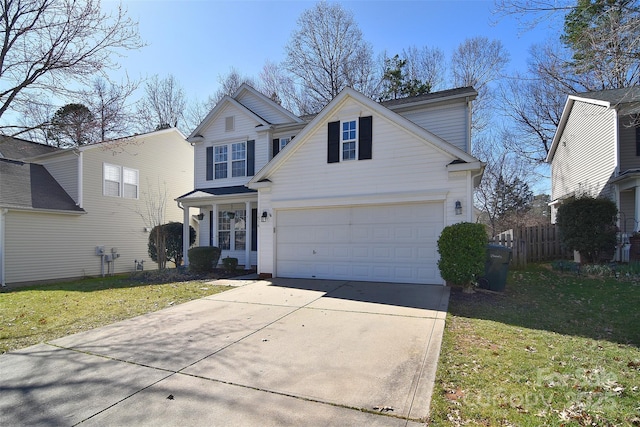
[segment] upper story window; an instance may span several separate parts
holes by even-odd
[[[215,160],[214,158],[215,165],[215,179],[221,179],[227,177],[227,163],[228,159],[227,150],[227,146],[226,145],[222,146],[215,146]]]
[[[232,177],[238,177],[246,175],[246,146],[244,142],[240,143],[236,143],[232,144]]]
[[[352,121],[342,122],[342,160],[356,160],[356,120]]]
[[[285,138],[280,138],[279,141],[279,145],[281,151],[291,140],[291,138],[287,138],[289,137]]]
[[[206,180],[223,179],[231,177],[241,177],[254,175],[255,165],[255,140],[247,141],[214,146],[206,148]]]
[[[328,135],[327,140],[328,145],[327,158],[327,163],[338,163],[342,161],[355,160],[363,160],[372,159],[372,116],[364,116],[354,120],[329,122],[327,131]]]
[[[131,199],[137,199],[139,194],[139,172],[138,170],[111,164],[104,163],[103,168],[103,195],[107,196],[128,198]]]

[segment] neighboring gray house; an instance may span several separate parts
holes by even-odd
[[[558,206],[566,199],[577,195],[586,194],[596,197],[607,197],[615,202],[619,210],[619,227],[624,234],[639,230],[640,218],[640,127],[640,87],[627,88],[584,93],[568,96],[561,119],[546,160],[551,166],[552,189],[551,200],[553,223],[556,216]]]
[[[233,95],[223,98],[188,138],[194,145],[195,189],[176,200],[185,208],[184,218],[190,218],[190,209],[198,209],[200,219],[199,246],[221,246],[223,256],[237,257],[240,265],[256,265],[262,277],[290,277],[432,284],[443,284],[438,268],[437,240],[444,226],[463,221],[474,221],[473,190],[481,178],[485,165],[471,155],[471,103],[478,94],[472,87],[460,88],[382,103],[378,103],[350,88],[345,89],[315,117],[300,118],[245,84]]]
[[[133,271],[137,261],[145,260],[144,268],[155,268],[147,253],[149,231],[151,224],[148,209],[163,199],[164,222],[183,220],[183,213],[171,200],[193,187],[193,148],[177,129],[173,128],[101,143],[63,150],[5,137],[0,140],[0,280],[3,285]],[[97,248],[105,248],[102,254]]]

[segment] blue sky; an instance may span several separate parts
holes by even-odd
[[[138,52],[129,52],[127,57],[121,59],[122,68],[133,78],[149,76],[173,74],[184,88],[188,97],[204,100],[218,89],[218,76],[227,74],[233,66],[244,75],[257,77],[266,60],[278,63],[284,59],[284,48],[296,26],[296,21],[303,11],[312,7],[316,2],[307,1],[135,0],[122,0],[131,17],[139,21],[141,36],[149,45]],[[513,18],[498,19],[492,13],[493,1],[472,0],[372,1],[340,1],[343,8],[351,11],[363,34],[364,39],[372,44],[375,55],[386,50],[391,56],[401,52],[403,48],[428,46],[441,48],[447,56],[466,38],[484,36],[501,41],[511,56],[510,70],[525,70],[529,48],[532,44],[542,42],[547,36],[544,28],[522,32]],[[107,0],[103,4],[106,8],[116,6],[118,2]]]

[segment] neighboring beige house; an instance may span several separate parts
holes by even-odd
[[[568,96],[558,128],[555,135],[546,161],[551,164],[552,192],[551,196],[552,222],[555,221],[558,206],[566,199],[579,195],[585,194],[597,197],[607,197],[615,202],[619,211],[619,227],[624,234],[639,230],[640,216],[640,121],[640,87],[628,88],[576,94]]]
[[[377,103],[350,88],[345,89],[315,117],[299,118],[249,86],[243,85],[234,96],[224,97],[188,138],[195,146],[195,189],[177,199],[185,209],[184,218],[190,218],[190,209],[197,209],[201,216],[199,244],[222,247],[222,256],[237,257],[240,265],[256,265],[262,277],[288,277],[435,284],[443,284],[437,266],[437,240],[444,226],[463,221],[474,221],[473,190],[481,178],[485,165],[471,155],[471,103],[478,94],[473,88],[460,88],[382,103]]]
[[[193,148],[176,128],[172,128],[102,143],[87,145],[75,149],[55,150],[30,145],[23,140],[19,151],[12,150],[9,143],[0,144],[0,206],[0,277],[3,285],[134,271],[137,261],[145,260],[144,269],[152,269],[158,266],[150,260],[147,251],[149,232],[152,225],[151,214],[164,213],[163,222],[183,221],[183,213],[172,199],[193,187]],[[158,208],[158,202],[164,203],[164,208]]]

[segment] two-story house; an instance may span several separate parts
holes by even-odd
[[[135,271],[141,260],[145,269],[155,268],[148,255],[149,228],[156,222],[183,221],[183,213],[172,200],[193,187],[193,148],[176,128],[172,128],[111,141],[62,150],[9,138],[0,138],[0,278],[3,285]]]
[[[577,94],[568,96],[561,118],[546,160],[551,166],[552,191],[551,200],[553,223],[559,206],[565,199],[586,194],[595,197],[608,197],[616,203],[619,211],[619,227],[623,233],[630,233],[638,230],[640,220],[640,87],[627,88]]]
[[[474,221],[473,190],[480,180],[485,165],[471,155],[471,104],[477,95],[473,88],[460,88],[382,103],[378,103],[349,88],[345,89],[316,116],[304,119],[296,116],[249,86],[243,85],[234,95],[223,98],[187,139],[194,144],[195,189],[177,199],[184,212],[185,221],[191,216],[190,209],[198,209],[200,224],[199,245],[220,246],[223,256],[237,257],[240,265],[255,266],[263,277],[287,277],[377,281],[407,283],[442,283],[437,266],[437,240],[443,226],[462,221]]]

